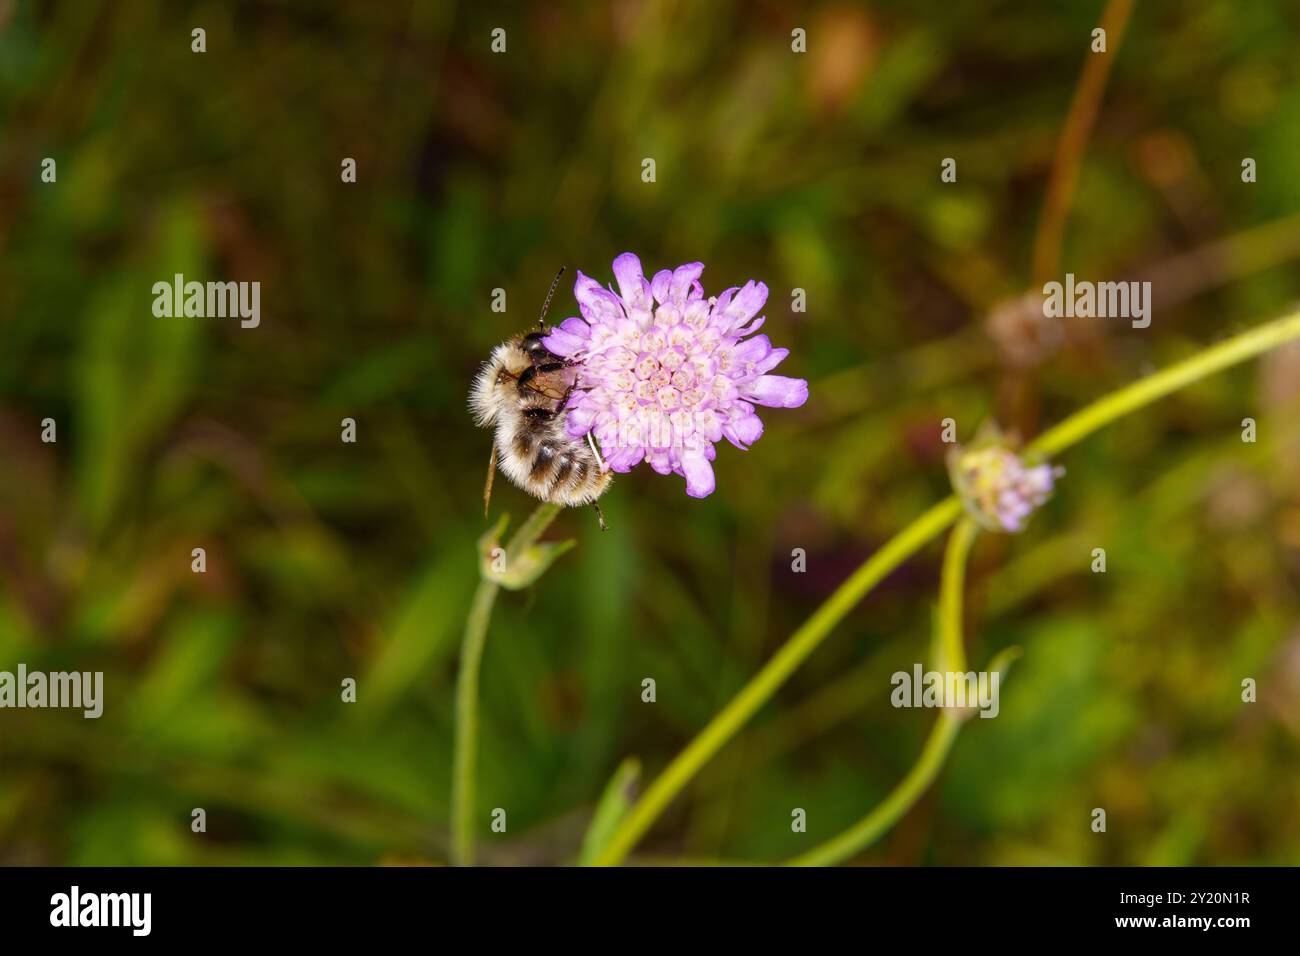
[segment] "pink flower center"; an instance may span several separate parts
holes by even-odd
[[[618,418],[617,426],[597,430],[603,444],[619,434],[645,441],[650,448],[693,444],[697,433],[714,433],[720,420],[714,406],[735,392],[726,370],[734,362],[730,354],[733,342],[708,329],[703,332],[682,322],[679,309],[664,305],[658,310],[649,329],[631,323],[617,330],[608,326],[595,326],[585,364],[588,388],[598,383],[607,393],[608,407]],[[709,305],[706,301],[698,310],[707,318]]]

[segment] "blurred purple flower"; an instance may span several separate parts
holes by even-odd
[[[754,317],[767,301],[767,286],[753,281],[706,300],[699,278],[705,266],[699,262],[661,271],[647,281],[637,256],[626,252],[612,262],[619,294],[579,272],[573,291],[583,317],[568,318],[543,341],[548,350],[577,364],[578,377],[568,404],[567,429],[573,438],[594,434],[611,470],[625,473],[644,460],[659,473],[685,476],[688,495],[703,498],[714,491],[714,443],[725,437],[742,450],[757,440],[764,430],[754,406],[797,408],[808,399],[807,380],[768,374],[789,352],[773,348],[766,334],[750,337],[765,321]]]
[[[1003,445],[999,434],[992,429],[971,448],[954,448],[949,458],[949,467],[954,487],[969,513],[982,527],[992,531],[1015,533],[1022,531],[1029,516],[1050,497],[1056,480],[1064,474],[1064,468],[1046,463],[1027,467],[1015,453]]]

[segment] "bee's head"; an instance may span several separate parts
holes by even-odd
[[[528,357],[532,364],[537,365],[556,360],[556,357],[544,346],[545,333],[539,330],[527,334],[519,341],[519,347]]]

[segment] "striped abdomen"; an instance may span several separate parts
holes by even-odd
[[[604,491],[613,477],[607,472],[602,474],[596,458],[585,441],[569,437],[565,431],[562,416],[556,416],[548,420],[526,418],[524,426],[515,431],[509,448],[499,448],[502,467],[518,485],[539,499],[568,506],[574,506],[594,502]]]

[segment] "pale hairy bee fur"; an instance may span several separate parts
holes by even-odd
[[[494,429],[493,447],[485,493],[485,507],[490,498],[493,468],[498,466],[516,486],[543,501],[571,507],[592,504],[601,515],[597,501],[613,480],[591,435],[573,439],[566,430],[564,408],[579,373],[575,365],[545,350],[543,332],[539,330],[513,338],[496,347],[475,377],[468,401],[477,425]]]

